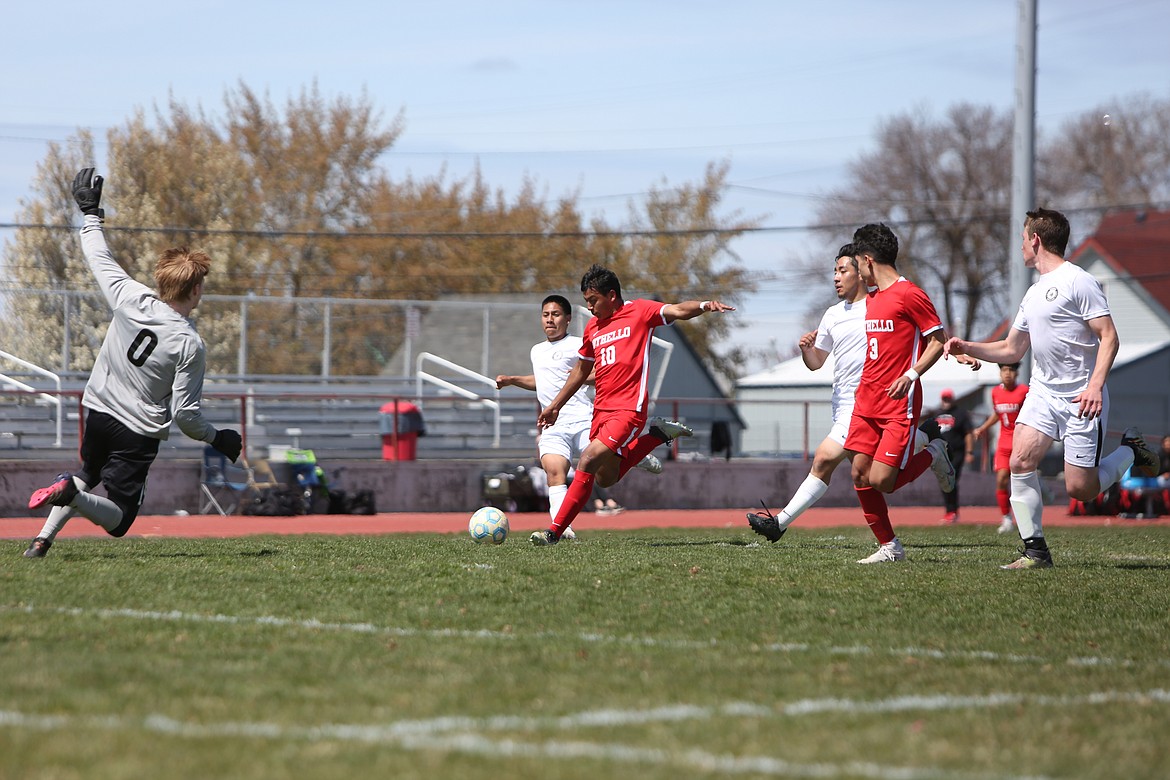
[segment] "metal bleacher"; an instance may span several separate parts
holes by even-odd
[[[8,450],[19,452],[27,450],[57,449],[56,408],[41,402],[36,402],[26,395],[16,400],[6,398],[0,406],[0,457],[5,457]],[[62,446],[68,439],[63,435],[61,440]]]
[[[203,413],[213,426],[243,429],[249,458],[269,457],[282,448],[312,449],[320,459],[382,459],[384,434],[394,428],[383,424],[382,407],[397,402],[411,403],[420,409],[426,434],[417,439],[416,459],[476,459],[527,462],[535,459],[536,419],[540,409],[534,393],[511,387],[496,391],[495,379],[428,352],[419,352],[413,376],[209,376],[204,384]],[[0,459],[55,459],[76,457],[80,431],[81,397],[86,377],[82,375],[59,377],[20,361],[28,371],[0,376]],[[204,443],[190,440],[175,427],[159,448],[159,459],[201,459]],[[653,388],[656,393],[670,355],[670,345],[655,338],[655,345],[664,355],[658,360]],[[54,388],[45,386],[51,376]]]
[[[248,427],[249,447],[255,449],[277,446],[291,446],[312,449],[319,455],[352,458],[380,458],[382,454],[381,409],[385,404],[397,401],[417,404],[422,414],[426,432],[417,442],[418,459],[532,457],[534,450],[536,404],[534,395],[518,393],[501,398],[500,446],[494,446],[493,412],[481,402],[436,392],[426,392],[419,398],[411,380],[402,379],[389,383],[383,377],[377,389],[367,385],[329,386],[325,396],[299,395],[281,395],[277,397],[255,395],[249,401],[251,422]],[[252,388],[258,393],[264,389],[254,384]]]
[[[538,410],[534,394],[511,388],[501,394],[499,447],[494,442],[494,410],[483,403],[424,385],[421,397],[413,377],[378,377],[312,378],[308,377],[250,377],[247,382],[209,379],[204,388],[203,413],[215,427],[239,427],[244,420],[251,457],[266,457],[270,448],[296,447],[314,450],[319,458],[376,459],[382,458],[381,408],[394,400],[412,403],[420,407],[427,433],[417,440],[417,459],[528,459],[534,457],[535,420]],[[79,443],[78,394],[84,387],[83,379],[65,383],[63,389],[74,394],[63,402],[63,434],[60,446],[56,446],[56,408],[24,390],[0,386],[0,459],[51,459],[75,457]],[[160,447],[159,458],[200,459],[203,445],[172,429],[170,437]]]

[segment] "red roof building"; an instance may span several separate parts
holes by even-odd
[[[1155,442],[1170,430],[1170,211],[1129,211],[1107,215],[1092,235],[1076,248],[1069,258],[1094,275],[1104,286],[1121,345],[1108,382],[1111,404],[1108,426],[1114,432],[1136,424]]]
[[[1132,211],[1107,215],[1093,234],[1077,248],[1070,258],[1099,278],[1104,284],[1108,281],[1121,282],[1132,288],[1134,294],[1147,305],[1157,305],[1160,317],[1170,328],[1170,211]],[[1121,334],[1124,342],[1126,335],[1145,341],[1151,340],[1143,334]],[[1110,295],[1111,307],[1114,298]]]

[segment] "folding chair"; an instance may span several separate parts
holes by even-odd
[[[240,499],[252,489],[255,484],[251,469],[232,465],[226,456],[210,446],[205,446],[203,454],[201,488],[206,500],[201,509],[201,514],[207,514],[212,507],[221,515],[225,516],[232,513],[240,503]]]
[[[1132,476],[1132,467],[1123,476],[1117,485],[1120,489],[1120,511],[1121,517],[1151,519],[1159,517],[1165,507],[1158,507],[1158,500],[1162,498],[1163,491],[1157,477],[1138,477]]]
[[[307,449],[293,449],[287,450],[286,459],[290,465],[293,476],[301,492],[305,514],[313,514],[314,499],[319,495],[327,500],[328,492],[324,478],[324,471],[317,463],[314,451]]]

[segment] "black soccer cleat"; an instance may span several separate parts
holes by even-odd
[[[1121,445],[1130,447],[1134,454],[1135,459],[1132,469],[1134,476],[1153,477],[1158,476],[1160,463],[1157,455],[1149,449],[1137,427],[1130,427],[1124,431],[1121,440]]]
[[[36,537],[30,544],[28,548],[24,551],[23,556],[27,558],[44,558],[53,543],[47,539],[42,537]]]
[[[775,543],[783,536],[787,529],[780,527],[778,518],[768,510],[766,503],[763,504],[764,513],[747,513],[747,521],[754,532],[763,536],[770,542]]]

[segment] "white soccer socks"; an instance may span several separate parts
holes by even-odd
[[[1011,505],[1021,539],[1028,539],[1034,537],[1043,537],[1042,522],[1043,503],[1041,496],[1041,486],[1039,474],[1035,471],[1022,474],[1011,474]]]
[[[550,507],[550,516],[554,521],[558,511],[564,500],[568,490],[568,484],[562,484],[564,485],[548,486],[548,495]]]
[[[1098,475],[1100,486],[1102,492],[1120,480],[1128,469],[1133,465],[1135,459],[1133,450],[1128,446],[1121,446],[1100,461],[1098,468]]]
[[[824,496],[828,489],[828,485],[824,482],[810,473],[806,477],[798,488],[789,502],[780,512],[778,518],[778,524],[781,529],[785,528],[804,512]]]

